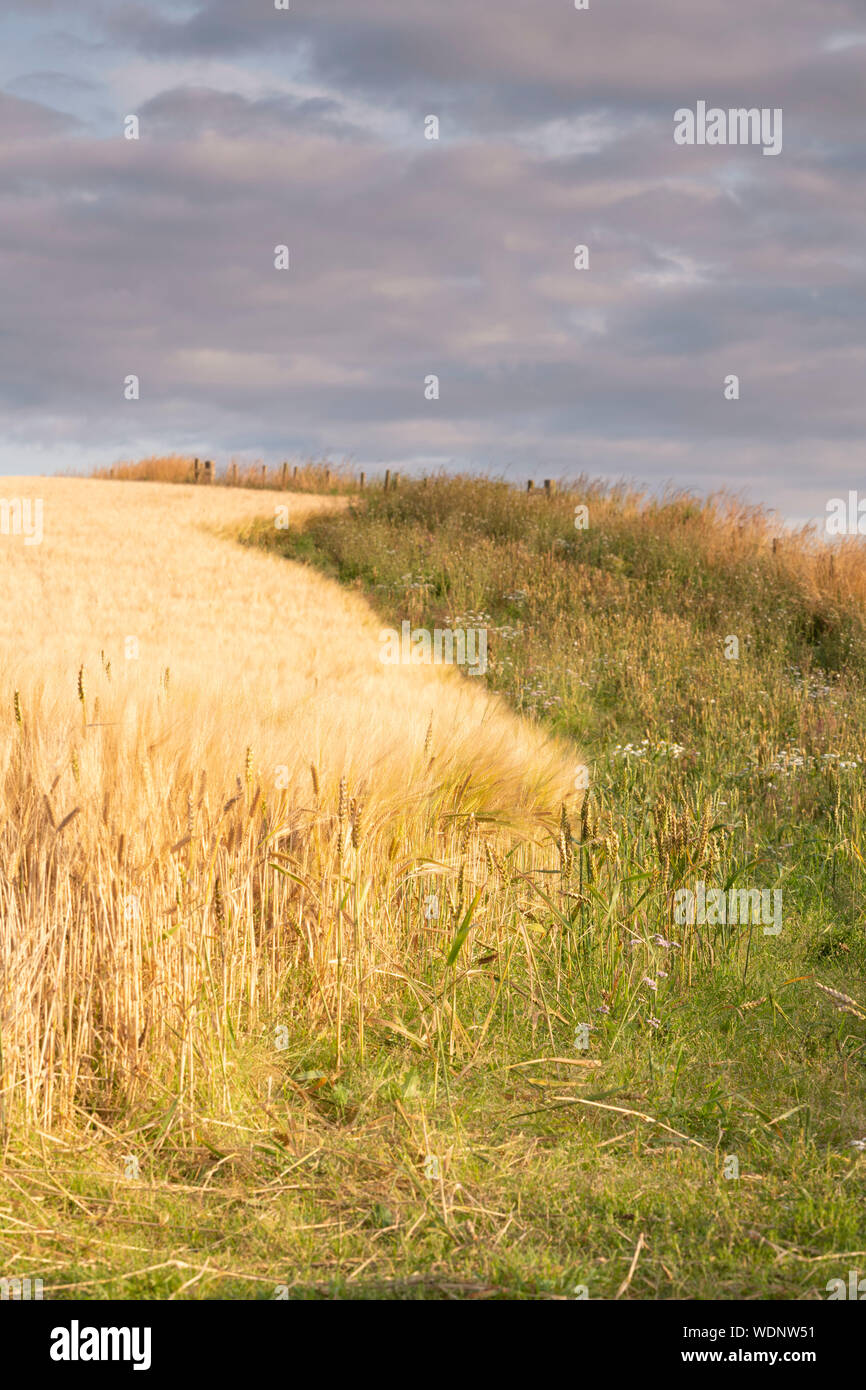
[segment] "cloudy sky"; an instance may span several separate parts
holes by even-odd
[[[826,498],[866,485],[866,276],[866,0],[594,0],[581,12],[568,0],[292,0],[288,12],[262,0],[2,0],[0,22],[0,471],[78,469],[158,450],[276,460],[314,454],[376,466],[479,468],[518,479],[587,473],[708,490],[725,485],[797,518],[824,513]],[[697,105],[783,109],[783,152],[767,158],[759,147],[676,145],[673,112]],[[141,400],[124,400],[124,378],[139,376]],[[274,247],[290,247],[290,270],[275,270]],[[575,245],[589,246],[589,270],[574,269]],[[440,399],[425,400],[425,377],[439,376]],[[740,400],[724,399],[729,374],[740,377]],[[138,116],[140,139],[123,138],[127,116]],[[428,116],[439,118],[439,140],[424,138]]]

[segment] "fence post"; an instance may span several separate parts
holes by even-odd
[[[530,479],[527,483],[527,492],[529,493],[533,492],[534,488],[534,482]]]
[[[391,475],[390,470],[386,470],[385,474],[384,487],[385,492],[389,491]]]
[[[366,478],[365,477],[365,472],[360,472],[359,484],[360,490],[364,490]]]
[[[282,465],[282,472],[281,485],[284,489],[287,487],[288,477],[288,465],[285,460]]]
[[[267,468],[266,464],[262,464],[262,485],[266,487],[267,481]]]
[[[194,462],[194,483],[198,484],[199,480],[199,459],[195,457]]]
[[[329,489],[330,485],[331,473],[329,468],[324,469],[324,479],[325,487]]]
[[[547,497],[552,497],[554,490],[554,485],[553,481],[549,479],[544,479],[544,490]]]

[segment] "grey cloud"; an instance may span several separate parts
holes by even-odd
[[[4,138],[10,141],[29,141],[46,139],[62,131],[71,129],[79,124],[76,118],[49,108],[37,102],[11,95],[7,92],[0,91],[0,125]]]
[[[802,94],[813,86],[816,98],[843,102],[857,77],[860,51],[827,49],[829,35],[856,27],[862,8],[857,0],[762,0],[761,6],[733,9],[728,0],[656,0],[652,6],[638,0],[577,12],[561,0],[500,0],[492,5],[463,0],[434,4],[421,0],[295,0],[289,13],[235,0],[209,0],[190,15],[186,6],[169,7],[161,16],[143,7],[114,10],[106,19],[113,37],[157,57],[303,51],[314,70],[328,81],[375,94],[381,102],[408,102],[416,110],[430,97],[452,97],[464,120],[477,116],[486,127],[509,125],[613,102],[636,109],[668,101],[672,93],[695,91],[726,104],[774,105],[773,89]]]
[[[577,15],[559,1],[440,4],[295,0],[287,16],[253,4],[90,6],[106,54],[157,93],[139,104],[143,139],[96,138],[38,103],[0,94],[0,122],[13,136],[0,150],[0,424],[9,438],[160,447],[284,454],[327,451],[379,462],[437,457],[465,464],[555,473],[584,469],[706,485],[749,483],[771,495],[814,496],[819,468],[840,488],[857,482],[866,412],[862,394],[864,146],[855,121],[865,102],[854,84],[862,50],[823,51],[826,34],[854,27],[852,4],[770,0],[736,19],[721,0],[601,6]],[[785,104],[785,153],[771,161],[755,149],[680,149],[672,143],[672,111],[700,96],[724,104]],[[415,118],[430,110],[443,113],[443,141],[425,142]],[[123,376],[141,375],[142,401],[123,402]],[[274,245],[291,246],[292,271],[273,270]],[[575,243],[590,245],[591,270],[573,269]],[[440,375],[441,400],[424,401],[424,376]],[[741,376],[741,400],[724,401],[723,378]],[[276,81],[282,55],[292,59],[292,80]],[[393,132],[386,119],[398,109],[412,118]],[[203,77],[199,60],[226,62]]]
[[[60,71],[37,71],[22,74],[6,84],[6,90],[11,94],[29,98],[50,106],[58,99],[62,101],[72,97],[91,94],[100,90],[100,84],[92,80]]]
[[[167,90],[142,105],[138,114],[148,127],[160,135],[186,141],[208,133],[217,133],[226,138],[257,138],[268,142],[278,137],[282,131],[304,130],[348,137],[367,134],[344,118],[344,108],[339,100],[329,97],[298,99],[284,95],[267,97],[253,101],[239,94],[198,87],[184,87]]]

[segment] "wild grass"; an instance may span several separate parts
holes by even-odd
[[[7,698],[3,1024],[8,1273],[43,1274],[52,1296],[823,1298],[826,1280],[865,1265],[864,553],[857,543],[832,551],[728,500],[651,499],[584,481],[552,498],[477,479],[429,479],[320,513],[312,504],[288,531],[236,491],[58,484],[98,489],[139,540],[120,574],[116,552],[96,574],[73,642],[31,642]],[[378,628],[409,619],[415,627],[486,625],[491,709],[471,677],[380,665]],[[128,690],[121,700],[81,656],[86,641],[119,641],[125,614],[107,637],[111,595],[156,605],[149,696]],[[675,892],[703,879],[709,886],[782,888],[784,924],[777,938],[755,924],[678,925]],[[63,700],[39,704],[24,674],[62,645]],[[98,720],[120,716],[135,694],[140,710],[108,754]],[[106,513],[69,544],[80,557],[105,547]],[[574,762],[586,763],[590,794],[574,795]],[[589,506],[589,527],[575,529],[575,506]]]
[[[359,490],[360,476],[354,472],[348,462],[336,464],[328,460],[283,461],[277,465],[233,458],[220,469],[213,460],[198,459],[187,455],[166,455],[131,461],[121,461],[111,466],[95,470],[92,476],[99,479],[119,481],[152,481],[173,483],[212,484],[221,486],[335,495],[353,493]]]

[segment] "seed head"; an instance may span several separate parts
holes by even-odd
[[[353,803],[352,828],[352,845],[357,850],[360,848],[363,841],[364,823],[365,799],[363,796],[358,799],[357,803]]]

